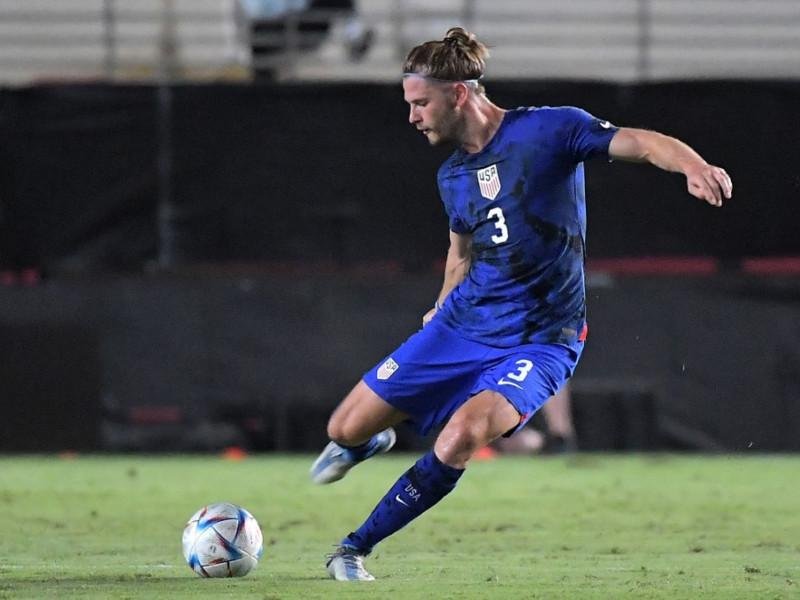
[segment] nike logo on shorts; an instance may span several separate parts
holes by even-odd
[[[511,385],[521,390],[525,389],[520,385],[518,384],[508,380],[503,377],[503,378],[499,379],[498,381],[498,385]]]

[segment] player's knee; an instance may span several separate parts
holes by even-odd
[[[364,440],[365,435],[360,424],[353,419],[346,416],[335,413],[331,417],[328,423],[327,432],[329,439],[341,445],[348,446],[357,446],[370,438],[368,434]]]
[[[463,468],[467,462],[476,451],[490,442],[487,438],[485,423],[475,419],[454,417],[439,435],[434,446],[436,454],[443,463],[458,468]]]
[[[335,413],[329,420],[327,428],[327,434],[330,440],[340,444],[348,445],[348,439],[347,430],[345,427],[344,420],[340,418],[339,419]]]

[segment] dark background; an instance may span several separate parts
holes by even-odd
[[[399,85],[181,86],[161,90],[157,87],[87,85],[47,86],[0,91],[0,178],[3,250],[0,260],[9,265],[38,264],[54,270],[136,270],[168,250],[173,262],[222,261],[332,260],[341,264],[380,259],[395,260],[407,270],[425,269],[442,256],[448,232],[435,185],[435,174],[448,149],[429,149],[423,137],[409,126]],[[793,226],[800,180],[797,169],[800,83],[717,81],[636,85],[553,82],[503,82],[489,86],[490,97],[502,106],[574,104],[619,125],[652,128],[685,140],[710,161],[725,166],[735,180],[737,198],[722,211],[711,210],[687,196],[683,178],[628,164],[588,163],[587,183],[590,222],[589,253],[598,257],[666,254],[709,255],[732,261],[740,257],[800,253],[800,241]],[[168,203],[169,236],[158,230],[158,204]]]
[[[0,357],[4,415],[0,429],[0,450],[104,449],[121,450],[208,450],[236,444],[256,449],[314,449],[323,441],[325,417],[361,374],[416,329],[439,288],[448,227],[436,191],[435,172],[448,150],[431,148],[409,125],[399,85],[345,85],[315,86],[155,86],[57,85],[0,90]],[[575,418],[583,449],[798,450],[800,411],[800,279],[795,261],[781,260],[777,272],[745,268],[748,259],[800,255],[797,217],[800,83],[724,81],[635,85],[524,81],[490,84],[489,96],[502,106],[575,104],[617,124],[655,129],[686,140],[711,162],[725,166],[735,181],[735,198],[720,211],[688,197],[683,177],[632,164],[588,163],[590,341],[575,380]],[[705,256],[700,274],[686,261],[668,274],[654,257]],[[637,259],[639,275],[619,274],[619,259]]]

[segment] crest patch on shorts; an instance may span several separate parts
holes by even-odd
[[[399,366],[390,356],[378,369],[377,372],[377,379],[383,381],[389,378],[398,370]]]

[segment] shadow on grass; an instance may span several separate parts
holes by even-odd
[[[99,574],[76,576],[37,576],[12,580],[0,580],[0,600],[8,600],[56,598],[63,600],[167,599],[172,600],[188,599],[193,600],[232,598],[239,600],[284,600],[288,598],[302,598],[306,600],[327,600],[334,595],[341,598],[374,598],[375,588],[349,589],[333,589],[337,584],[326,577],[318,576],[282,577],[205,578],[170,575],[163,576],[146,574]],[[401,590],[384,581],[383,587],[389,597]]]
[[[58,575],[20,578],[15,580],[0,581],[0,590],[12,590],[20,587],[41,586],[58,586],[82,588],[118,584],[127,584],[134,583],[138,585],[144,585],[153,584],[157,585],[172,584],[182,584],[195,581],[193,577],[177,576],[158,576],[146,574],[139,575],[133,574],[95,574],[82,576]]]
[[[0,592],[27,589],[38,587],[57,587],[61,589],[87,589],[119,585],[125,587],[132,585],[139,589],[151,586],[165,589],[170,586],[192,589],[197,589],[196,585],[232,587],[269,585],[274,579],[269,577],[203,578],[198,576],[170,575],[157,575],[146,573],[134,573],[132,574],[100,574],[76,576],[68,575],[39,576],[27,577],[11,580],[0,580]],[[286,583],[315,582],[326,582],[330,579],[324,574],[314,574],[314,575],[280,578]]]

